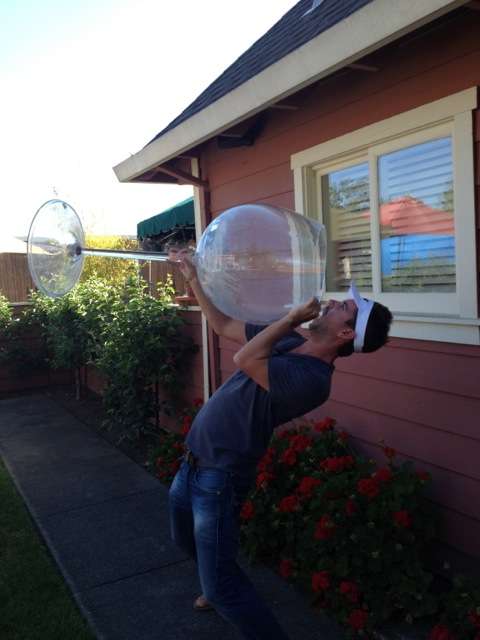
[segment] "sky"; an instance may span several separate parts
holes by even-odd
[[[138,151],[185,108],[217,77],[295,4],[297,0],[202,0],[1,0],[0,5],[0,220],[0,248],[10,237],[27,235],[30,223],[37,209],[47,200],[57,197],[67,201],[78,212],[86,232],[108,235],[117,234],[135,235],[137,223],[192,195],[190,186],[125,184],[118,183],[112,167]]]

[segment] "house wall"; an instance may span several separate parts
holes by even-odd
[[[480,370],[480,347],[405,339],[392,339],[389,345],[376,354],[355,356],[337,361],[331,398],[314,416],[332,415],[351,434],[357,448],[376,458],[383,458],[378,441],[383,440],[399,452],[399,458],[413,460],[417,469],[430,470],[434,479],[430,497],[442,516],[440,538],[455,548],[480,557]],[[293,177],[289,162],[292,154],[354,130],[470,87],[480,85],[480,12],[462,10],[370,56],[366,62],[380,70],[372,72],[347,69],[330,78],[305,89],[286,101],[299,105],[296,111],[269,110],[266,128],[252,147],[220,150],[213,140],[205,149],[201,157],[202,176],[210,182],[210,203],[212,218],[229,207],[246,202],[258,201],[294,208]],[[475,112],[475,172],[477,215],[477,251],[480,247],[478,204],[480,200],[480,114]],[[222,381],[233,371],[234,344],[220,340],[220,367]]]

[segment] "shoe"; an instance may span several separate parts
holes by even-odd
[[[213,606],[208,602],[203,594],[202,593],[194,602],[193,607],[195,611],[209,611],[213,610]]]

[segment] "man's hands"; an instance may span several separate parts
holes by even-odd
[[[318,317],[321,309],[321,303],[316,297],[312,297],[308,302],[291,309],[287,316],[293,328],[301,325],[302,323],[310,321]]]
[[[184,249],[179,251],[177,255],[180,270],[186,281],[191,282],[192,280],[197,278],[197,271],[192,259],[192,254],[188,249]]]

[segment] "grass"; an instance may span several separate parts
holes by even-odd
[[[4,465],[0,462],[0,639],[5,640],[93,640],[95,636],[91,632],[79,611],[66,585],[33,524],[22,500],[15,488]]]

